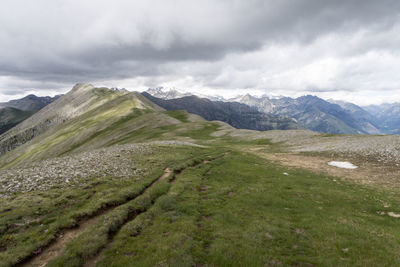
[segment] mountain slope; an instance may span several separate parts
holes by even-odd
[[[74,151],[83,151],[101,147],[127,137],[132,132],[147,126],[152,127],[159,127],[179,123],[179,120],[162,113],[162,109],[149,101],[139,93],[124,91],[115,91],[104,88],[95,88],[90,85],[78,85],[70,92],[31,117],[27,120],[2,136],[3,140],[0,144],[0,149],[4,151],[11,150],[4,156],[0,158],[0,165],[15,164],[26,159],[35,160],[58,156]],[[11,149],[9,142],[19,138],[23,139],[29,137],[25,144],[19,143]],[[27,137],[27,133],[32,134]]]
[[[291,129],[298,129],[300,128],[295,121],[289,118],[269,115],[258,111],[257,110],[246,105],[234,102],[229,102],[211,101],[207,99],[194,96],[189,96],[181,98],[166,100],[154,97],[144,91],[143,95],[153,102],[167,110],[186,110],[187,112],[199,115],[207,120],[216,120],[225,122],[236,128],[242,129],[265,130],[280,129],[284,130]]]
[[[73,118],[98,107],[110,100],[120,95],[126,94],[128,92],[118,91],[115,92],[104,88],[95,88],[91,85],[85,84],[78,84],[67,94],[61,97],[49,105],[48,105],[15,127],[0,136],[0,155],[25,143],[53,126],[58,125]]]
[[[361,130],[369,134],[380,134],[380,128],[375,117],[367,111],[361,107],[352,103],[344,101],[332,100],[328,100],[330,103],[339,105],[342,108],[348,112],[359,122],[359,126]]]
[[[400,134],[400,103],[393,103],[391,104],[386,103],[379,105],[373,105],[362,107],[375,117],[376,124],[378,124],[382,131],[387,134]]]
[[[0,134],[4,133],[5,132],[26,119],[31,116],[34,112],[35,111],[26,111],[10,107],[6,107],[4,108],[0,108]]]

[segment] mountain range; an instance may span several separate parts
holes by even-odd
[[[78,84],[67,93],[41,109],[0,136],[0,266],[133,266],[228,266],[340,266],[344,263],[357,263],[361,266],[393,266],[398,258],[397,244],[400,237],[398,222],[400,200],[395,197],[399,187],[399,136],[376,136],[344,135],[332,137],[307,130],[279,130],[267,131],[239,130],[221,121],[210,121],[181,109],[197,112],[208,119],[227,119],[237,127],[284,127],[283,122],[298,128],[292,119],[264,113],[253,107],[236,102],[219,102],[193,96],[165,100],[136,92]],[[297,101],[311,107],[315,114],[341,115],[343,111],[337,103],[328,105],[334,112],[312,97],[304,97]],[[350,164],[356,169],[343,170],[329,164],[338,159]],[[388,235],[377,234],[376,229]]]
[[[302,127],[314,131],[332,134],[400,134],[400,104],[385,104],[361,107],[349,102],[333,100],[325,100],[315,96],[308,95],[296,98],[284,97],[270,97],[266,96],[258,97],[248,94],[229,99],[222,99],[226,102],[238,102],[255,108],[260,112],[275,116],[283,116],[292,118]],[[189,93],[182,95],[175,89],[168,93],[169,91],[149,89],[147,93],[166,100],[181,98],[188,100]],[[184,105],[182,103],[181,108],[183,109]]]
[[[293,129],[301,129],[301,128],[296,122],[296,121],[286,116],[279,116],[267,114],[259,111],[255,108],[238,102],[232,102],[212,101],[206,98],[202,98],[193,95],[174,99],[162,99],[153,96],[145,92],[142,94],[154,103],[168,110],[185,110],[190,113],[199,115],[207,120],[211,121],[215,120],[225,122],[236,128],[243,129],[262,130],[260,131],[278,129],[284,130]]]
[[[201,94],[193,94],[174,88],[157,87],[148,89],[143,95],[158,105],[168,110],[185,110],[190,113],[197,114],[208,120],[217,120],[225,122],[236,128],[260,130],[283,129],[304,129],[331,134],[400,134],[400,103],[365,106],[363,107],[348,102],[335,100],[325,100],[318,97],[309,95],[296,98],[285,97],[253,96],[249,94],[228,99],[218,96],[209,96]],[[19,124],[57,99],[61,96],[49,97],[38,97],[34,95],[29,95],[23,98],[0,103],[0,134]],[[41,125],[47,124],[51,125],[57,119],[53,118],[44,120]],[[42,131],[38,129],[32,129],[24,127],[31,130],[25,132],[24,139],[29,140],[29,131]],[[13,142],[20,143],[20,139]]]
[[[284,97],[277,99],[273,99],[266,97],[257,98],[250,95],[246,95],[234,99],[235,101],[256,107],[260,111],[274,115],[284,115],[294,118],[302,126],[313,131],[335,134],[378,134],[379,131],[372,121],[366,119],[366,115],[361,118],[361,116],[357,116],[359,109],[353,111],[349,108],[346,109],[335,103],[331,103],[315,96],[308,95],[297,98]]]

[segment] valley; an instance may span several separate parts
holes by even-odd
[[[343,135],[312,132],[299,127],[261,131],[235,128],[225,122],[205,119],[198,115],[174,108],[163,108],[161,104],[139,93],[95,87],[87,84],[78,84],[70,92],[51,103],[0,137],[0,266],[351,266],[394,266],[400,263],[399,193],[400,181],[400,135]],[[341,169],[327,164],[333,160],[348,161],[356,165],[357,169]]]

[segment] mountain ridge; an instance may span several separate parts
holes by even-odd
[[[10,107],[25,111],[37,111],[43,108],[49,104],[53,102],[63,95],[57,95],[53,97],[47,96],[43,97],[39,97],[33,94],[30,94],[20,99],[12,100],[5,102],[0,103],[0,108],[9,107]]]
[[[151,96],[148,92],[141,93],[151,101],[164,108],[167,110],[185,110],[190,113],[199,115],[207,120],[211,121],[216,120],[225,122],[236,128],[242,129],[261,130],[261,131],[265,130],[280,129],[284,130],[289,129],[301,129],[293,119],[282,116],[273,116],[257,111],[256,109],[242,103],[232,102],[212,101],[208,99],[195,96],[187,96],[180,98],[167,100]]]

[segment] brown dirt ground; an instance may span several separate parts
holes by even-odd
[[[389,164],[384,164],[374,161],[353,157],[341,157],[322,155],[307,155],[296,153],[271,153],[259,148],[251,148],[250,152],[272,161],[283,165],[297,168],[301,168],[337,177],[346,180],[350,180],[361,184],[382,187],[389,189],[400,188],[400,168]],[[359,167],[356,169],[344,169],[328,165],[328,161],[348,161]]]
[[[60,255],[65,248],[68,243],[75,238],[81,233],[88,227],[96,224],[98,220],[101,215],[97,216],[82,222],[78,227],[71,229],[67,230],[63,233],[59,235],[55,242],[54,242],[48,247],[44,249],[42,253],[28,261],[24,264],[22,266],[38,267],[42,267],[46,266],[48,262]]]

